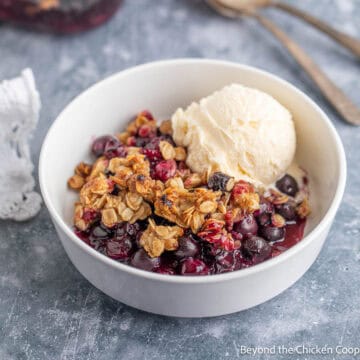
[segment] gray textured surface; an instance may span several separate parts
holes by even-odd
[[[253,65],[270,71],[290,81],[310,95],[330,116],[344,141],[348,160],[349,176],[345,197],[326,244],[317,261],[300,281],[275,299],[248,311],[218,318],[197,320],[165,318],[141,312],[118,303],[91,286],[74,268],[63,251],[45,207],[36,219],[26,223],[0,222],[0,359],[206,359],[244,358],[239,351],[241,345],[255,346],[278,345],[329,345],[360,346],[360,328],[359,292],[360,284],[360,176],[360,130],[343,124],[293,61],[272,37],[250,20],[231,22],[217,17],[199,1],[183,0],[128,0],[113,20],[95,31],[72,37],[56,37],[28,32],[2,25],[0,29],[0,79],[17,75],[22,68],[29,66],[34,70],[43,103],[41,118],[32,147],[33,159],[37,161],[42,140],[53,119],[73,97],[91,84],[112,73],[136,64],[158,59],[178,57],[207,57],[231,60]],[[329,39],[290,17],[272,10],[268,14],[306,48],[326,72],[360,105],[360,81],[359,62]],[[302,0],[301,6],[352,34],[360,37],[360,4],[358,0]],[[260,356],[259,358],[296,358],[296,356]]]

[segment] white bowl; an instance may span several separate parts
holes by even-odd
[[[63,246],[74,265],[92,284],[110,296],[128,305],[150,312],[164,315],[186,317],[201,317],[222,315],[252,307],[276,296],[294,283],[305,273],[315,260],[324,242],[342,198],[346,177],[346,162],[342,144],[331,122],[322,110],[306,95],[290,84],[271,74],[251,67],[223,61],[192,59],[181,59],[152,63],[125,70],[93,86],[71,102],[55,121],[48,133],[43,145],[40,158],[39,175],[43,197]],[[257,88],[270,94],[290,110],[295,118],[298,142],[296,160],[308,171],[310,178],[311,201],[313,211],[307,223],[305,238],[283,254],[248,269],[217,275],[194,277],[171,276],[147,272],[119,263],[99,253],[80,240],[74,233],[72,227],[73,204],[77,195],[67,189],[66,180],[72,175],[75,165],[82,160],[90,160],[89,146],[94,136],[118,132],[134,114],[143,109],[149,109],[160,119],[168,118],[178,106],[184,106],[226,85],[235,82]]]

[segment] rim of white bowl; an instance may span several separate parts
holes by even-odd
[[[41,191],[46,205],[51,215],[57,224],[74,243],[92,256],[110,266],[133,275],[161,282],[185,284],[202,284],[220,282],[245,277],[249,275],[263,271],[277,264],[285,261],[299,252],[309,244],[313,238],[317,237],[332,220],[337,212],[343,196],[345,188],[347,171],[346,168],[346,160],[344,148],[340,138],[333,124],[323,110],[308,96],[292,84],[281,78],[266,71],[246,65],[228,61],[209,59],[185,58],[178,58],[151,62],[139,65],[123,70],[108,77],[96,83],[85,90],[73,99],[57,117],[49,129],[43,143],[40,154],[39,167],[39,179]],[[312,107],[318,112],[319,116],[325,123],[328,127],[336,145],[337,159],[339,166],[339,176],[337,180],[337,187],[335,195],[325,215],[312,231],[308,234],[299,242],[286,251],[275,257],[248,268],[226,273],[200,276],[188,276],[160,274],[139,269],[116,261],[100,253],[81,240],[65,222],[55,208],[50,198],[46,184],[45,178],[46,156],[46,150],[50,136],[56,131],[57,125],[61,120],[62,116],[71,105],[80,98],[87,96],[89,92],[94,91],[105,84],[115,81],[132,73],[140,72],[147,69],[161,67],[176,66],[181,64],[206,65],[223,66],[247,70],[267,77],[278,82],[282,86],[288,87],[307,102]]]

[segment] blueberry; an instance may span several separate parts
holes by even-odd
[[[219,172],[214,172],[210,177],[208,181],[208,187],[213,190],[216,191],[230,191],[232,186],[234,183],[233,178],[223,173]]]
[[[93,153],[96,157],[102,156],[104,152],[106,141],[111,137],[109,136],[102,136],[97,138],[96,138],[92,144],[91,149]]]
[[[111,191],[111,195],[117,196],[118,194],[119,196],[120,189],[118,185],[116,184],[115,183],[112,193]]]
[[[295,207],[288,202],[280,205],[278,205],[276,207],[276,211],[287,220],[294,220],[296,216],[296,212]]]
[[[215,256],[216,263],[215,264],[215,272],[217,273],[221,273],[228,272],[234,270],[235,262],[234,252],[231,252],[223,251],[221,252]]]
[[[234,224],[233,230],[236,232],[241,233],[242,235],[253,234],[251,235],[256,235],[258,230],[258,226],[256,221],[253,215],[248,215],[245,217],[240,221]]]
[[[136,147],[140,147],[142,148],[146,146],[146,144],[151,140],[148,138],[137,137],[136,140]]]
[[[120,145],[120,144],[119,140],[115,137],[111,135],[105,135],[95,139],[93,143],[91,148],[93,153],[96,157],[102,156],[106,151],[109,151],[117,149]]]
[[[278,241],[284,239],[285,235],[285,228],[282,228],[270,226],[265,226],[260,228],[260,235],[264,237],[267,240],[271,242]]]
[[[116,229],[115,230],[115,236],[120,238],[127,235],[125,227],[126,223],[123,222],[118,224]]]
[[[130,224],[131,223],[126,223],[125,228],[126,233],[131,236],[134,237],[136,236],[140,229],[140,225],[139,224],[135,222],[136,223]]]
[[[260,226],[264,226],[270,224],[271,220],[271,215],[267,213],[264,213],[260,214],[257,218],[258,223]]]
[[[291,196],[295,196],[299,190],[298,185],[295,179],[291,175],[287,174],[284,176],[276,182],[276,186],[279,190],[287,195]]]
[[[199,252],[199,247],[197,243],[192,239],[193,238],[189,236],[187,237],[181,237],[178,242],[179,242],[179,246],[177,250],[173,254],[178,258],[192,257],[196,256]]]
[[[90,234],[90,240],[103,240],[111,238],[113,234],[113,231],[102,224],[100,223],[99,223],[92,227]]]
[[[114,239],[109,240],[106,245],[106,254],[111,258],[116,259],[120,259],[124,260],[129,258],[132,252],[133,246],[131,240],[128,238],[124,238],[120,240],[118,238],[114,238]]]
[[[155,271],[160,265],[160,258],[156,257],[152,258],[148,255],[144,249],[139,249],[133,256],[131,259],[130,264],[135,267],[144,270],[151,271]]]
[[[243,244],[243,250],[247,256],[248,255],[251,259],[253,263],[253,264],[257,264],[265,260],[270,257],[272,249],[271,245],[266,241],[262,238],[257,236],[253,236],[245,240]]]

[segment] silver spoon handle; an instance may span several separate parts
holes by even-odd
[[[341,89],[337,87],[319,67],[304,51],[297,43],[290,38],[277,26],[269,20],[255,12],[248,13],[256,19],[278,39],[286,48],[289,52],[308,74],[317,85],[327,99],[344,119],[348,122],[354,125],[360,125],[360,111],[344,93]]]
[[[360,58],[360,41],[342,32],[337,30],[321,20],[313,16],[308,13],[303,11],[288,4],[275,0],[270,2],[269,6],[273,6],[291,14],[305,21],[318,29],[328,35],[340,44],[348,49],[355,55]]]

